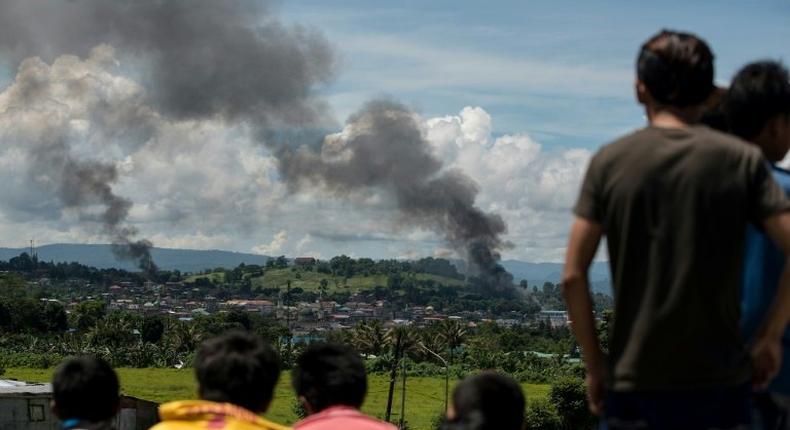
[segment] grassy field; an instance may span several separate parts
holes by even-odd
[[[122,368],[117,370],[121,379],[122,389],[125,394],[162,403],[178,399],[194,398],[196,390],[192,370],[160,369],[140,369]],[[431,428],[432,421],[443,410],[444,392],[444,382],[443,378],[423,377],[407,378],[406,401],[406,419],[412,429],[427,430]],[[275,400],[265,415],[274,421],[291,424],[297,419],[292,410],[295,399],[290,386],[290,375],[284,372],[276,389]],[[388,383],[387,377],[382,375],[372,375],[369,379],[369,393],[363,409],[366,413],[379,417],[383,417],[386,406]],[[34,382],[49,381],[53,370],[40,369],[8,368],[2,377]],[[523,384],[527,398],[542,398],[548,394],[549,385]],[[401,401],[400,379],[397,386],[393,410],[393,421],[398,421]],[[451,380],[451,390],[455,382]]]
[[[284,291],[287,281],[291,280],[291,288],[301,288],[306,291],[318,291],[321,279],[328,280],[327,292],[357,292],[373,288],[377,285],[387,286],[387,276],[383,275],[367,276],[354,276],[346,280],[342,277],[328,274],[310,271],[293,271],[289,268],[285,269],[267,269],[263,277],[252,278],[253,288],[280,288]],[[418,280],[433,280],[438,283],[448,286],[464,286],[464,281],[435,275],[419,273],[415,275]]]

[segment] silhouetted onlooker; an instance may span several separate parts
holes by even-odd
[[[363,414],[359,410],[364,401],[367,391],[367,380],[365,366],[358,353],[343,345],[322,343],[311,345],[301,354],[293,371],[292,382],[296,394],[309,416],[293,426],[297,430],[394,430],[395,426]]]
[[[53,395],[52,406],[53,413],[61,420],[61,429],[66,430],[107,430],[112,428],[110,422],[118,412],[120,404],[119,383],[116,373],[107,362],[99,358],[91,356],[82,356],[65,360],[56,370],[52,382]]]
[[[722,110],[727,120],[727,129],[745,140],[757,145],[772,164],[772,175],[786,192],[790,195],[790,172],[775,164],[785,157],[790,147],[790,77],[786,68],[774,61],[764,61],[750,64],[741,69],[734,78],[722,105]],[[763,232],[752,226],[748,226],[742,292],[742,329],[749,343],[753,340],[777,293],[777,286],[785,264],[785,255]],[[783,361],[780,371],[767,390],[755,397],[756,415],[760,428],[769,429],[790,429],[790,330],[785,330],[783,337]]]
[[[260,338],[254,335],[240,331],[227,333],[205,341],[200,347],[196,355],[194,365],[198,386],[198,393],[201,400],[176,401],[162,405],[159,411],[162,422],[151,428],[157,430],[209,429],[246,430],[284,430],[288,428],[257,416],[267,410],[272,400],[274,389],[280,374],[280,361],[277,352]]]
[[[663,30],[644,43],[638,55],[636,93],[647,114],[649,125],[601,148],[590,162],[575,209],[563,278],[563,289],[573,330],[585,356],[589,405],[593,412],[604,415],[611,428],[687,429],[742,428],[750,423],[750,383],[763,386],[779,368],[782,335],[790,315],[790,272],[785,276],[777,299],[751,349],[751,356],[744,346],[739,327],[739,296],[747,224],[757,224],[786,251],[790,251],[790,206],[782,189],[777,185],[759,149],[731,136],[697,124],[714,89],[713,55],[707,44],[695,35]],[[605,357],[598,342],[587,273],[603,235],[607,243],[613,281],[614,311],[609,344],[609,358]]]
[[[453,390],[452,405],[442,426],[441,430],[524,430],[525,404],[525,399],[521,388],[518,383],[509,377],[495,372],[487,371],[465,379]]]

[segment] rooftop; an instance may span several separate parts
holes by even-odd
[[[4,379],[0,379],[0,395],[7,394],[48,394],[52,392],[52,386],[48,383],[32,383],[21,381]]]

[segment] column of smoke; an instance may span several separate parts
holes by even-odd
[[[328,125],[326,105],[316,94],[316,88],[332,80],[336,58],[327,41],[319,34],[306,28],[285,26],[274,17],[268,2],[199,0],[143,1],[130,2],[99,0],[7,0],[0,3],[0,53],[10,64],[32,55],[42,55],[46,61],[62,54],[85,55],[95,44],[108,43],[135,64],[141,64],[143,81],[149,90],[147,102],[167,120],[223,119],[231,123],[246,123],[258,129],[262,137],[284,129],[312,130]],[[401,105],[386,101],[370,102],[347,122],[348,136],[329,136],[322,142],[306,142],[301,139],[267,139],[266,143],[279,160],[282,177],[296,190],[306,183],[319,183],[341,195],[368,188],[376,188],[396,199],[402,218],[418,226],[432,229],[463,254],[488,284],[504,288],[512,284],[511,278],[498,263],[498,251],[506,246],[501,237],[507,228],[501,218],[475,207],[477,185],[461,172],[444,169],[421,135],[414,115]],[[147,262],[150,243],[129,241],[134,231],[122,226],[128,214],[130,203],[114,194],[111,187],[118,175],[111,166],[86,164],[73,160],[64,164],[63,204],[77,207],[100,199],[107,209],[104,218],[106,233],[113,238],[121,255],[143,255]],[[56,163],[63,160],[44,160],[41,164]]]
[[[280,162],[281,175],[293,189],[298,189],[305,185],[320,184],[340,195],[371,188],[380,190],[395,199],[402,221],[412,226],[426,227],[440,234],[453,248],[462,252],[476,275],[485,286],[503,291],[511,291],[512,277],[499,263],[499,250],[510,245],[501,239],[506,230],[506,225],[500,216],[485,212],[474,204],[479,190],[475,182],[459,170],[443,169],[442,163],[432,154],[430,144],[424,139],[414,113],[401,104],[386,100],[373,100],[349,119],[343,133],[327,136],[318,149],[316,145],[277,144],[274,151]]]

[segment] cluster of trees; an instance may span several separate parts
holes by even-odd
[[[28,278],[47,278],[51,280],[63,281],[74,279],[84,280],[96,284],[108,286],[113,283],[125,281],[140,283],[148,279],[141,273],[112,268],[103,269],[87,266],[74,262],[52,262],[40,261],[36,255],[32,256],[27,253],[23,253],[18,256],[12,258],[8,261],[0,261],[0,271],[20,274]],[[153,280],[159,282],[180,281],[182,276],[179,270],[173,271],[160,271],[150,276],[154,276]]]
[[[327,261],[317,260],[312,264],[305,265],[304,269],[335,276],[349,278],[357,276],[389,275],[395,273],[422,273],[433,274],[463,281],[464,277],[451,262],[445,259],[438,259],[430,257],[412,261],[396,260],[392,259],[386,260],[375,260],[368,258],[354,259],[345,255],[339,255]],[[285,255],[270,259],[266,264],[266,268],[283,268],[288,267],[288,261]]]

